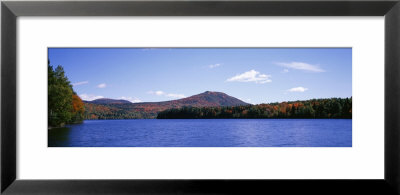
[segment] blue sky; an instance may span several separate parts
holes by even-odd
[[[352,96],[352,48],[49,48],[49,57],[51,66],[62,65],[77,94],[83,99],[90,100],[101,98],[125,99],[134,102],[145,102],[164,101],[182,98],[208,91],[214,91],[223,92],[246,102],[255,104],[309,99],[316,98],[347,97]]]

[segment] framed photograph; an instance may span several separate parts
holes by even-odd
[[[48,48],[48,147],[240,147],[352,147],[352,48],[347,48]],[[307,62],[285,61],[283,59],[302,59],[307,59]],[[116,58],[120,62],[110,65]]]
[[[116,194],[171,193],[204,194],[265,193],[278,190],[284,193],[332,194],[345,193],[363,193],[396,194],[400,192],[399,177],[398,146],[399,140],[398,105],[399,38],[400,8],[397,0],[381,1],[267,1],[3,1],[1,5],[2,40],[1,49],[2,98],[1,103],[1,192],[7,194],[88,194],[95,193]]]

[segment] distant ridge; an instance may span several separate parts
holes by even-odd
[[[91,101],[85,101],[86,115],[88,119],[109,118],[115,118],[116,115],[120,116],[127,118],[155,118],[158,112],[168,109],[172,108],[191,107],[208,107],[231,106],[248,105],[250,104],[221,92],[204,91],[205,92],[185,98],[175,100],[158,102],[152,102],[132,103],[126,100],[119,100],[104,98],[98,99]]]
[[[85,101],[83,102],[98,104],[129,104],[132,102],[125,100],[117,99],[101,98],[99,99],[98,99],[91,101]]]
[[[201,107],[224,106],[250,105],[249,104],[241,100],[221,92],[204,91],[205,92],[185,98],[175,100],[156,102],[149,102],[133,103],[129,101],[125,100],[117,99],[103,98],[97,99],[90,101],[84,101],[85,103],[100,104],[136,104],[140,105],[153,104],[166,106],[165,105],[177,104],[185,106]]]

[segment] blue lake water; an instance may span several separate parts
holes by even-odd
[[[352,147],[352,119],[167,119],[163,120],[151,119],[139,119],[137,120],[88,120],[81,124],[69,125],[63,128],[52,129],[48,130],[48,146],[51,147]]]

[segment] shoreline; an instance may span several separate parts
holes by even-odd
[[[264,120],[277,119],[285,119],[289,120],[294,119],[299,119],[322,120],[320,119],[329,120],[342,120],[344,119],[348,120],[352,120],[352,118],[164,118],[160,119],[154,118],[138,118],[134,119],[86,119],[83,121],[92,121],[111,120],[156,120],[177,119],[184,120],[188,119],[191,120],[210,119],[214,119],[218,120],[219,119],[260,119]],[[78,122],[77,124],[79,124]]]

